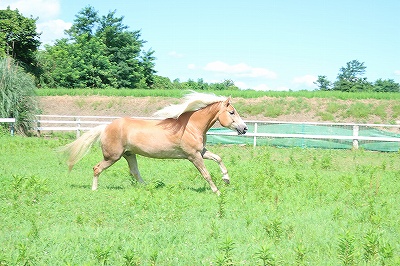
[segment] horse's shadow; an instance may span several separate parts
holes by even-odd
[[[91,186],[89,185],[75,184],[71,184],[70,187],[76,189],[86,189],[91,190]],[[125,188],[126,187],[115,185],[109,185],[105,186],[106,189],[111,190],[124,190]]]
[[[200,187],[186,187],[183,189],[190,191],[192,191],[198,193],[206,193],[209,189],[209,187],[205,185],[204,185]],[[120,185],[106,185],[104,188],[108,190],[125,190],[128,188],[127,187]],[[74,189],[82,189],[91,190],[91,185],[81,184],[71,184],[70,187]],[[161,189],[165,188],[165,184],[162,185],[156,184],[143,183],[142,185],[146,186],[153,185],[154,187],[154,189]],[[138,184],[136,184],[131,184],[131,186],[134,186]]]
[[[207,186],[204,186],[196,188],[190,187],[188,187],[185,189],[199,193],[206,193],[206,190],[207,192],[209,188]]]
[[[70,187],[76,189],[91,189],[91,186],[89,185],[75,184],[71,184]]]

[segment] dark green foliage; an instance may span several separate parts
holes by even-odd
[[[346,67],[344,67],[340,68],[340,71],[338,75],[338,80],[343,80],[355,81],[361,77],[365,73],[366,67],[362,61],[362,63],[357,60],[353,60],[351,61],[346,63]]]
[[[371,83],[368,82],[366,78],[361,78],[359,79],[348,80],[346,79],[340,79],[335,82],[334,83],[333,90],[337,90],[345,92],[364,92],[373,91],[373,87]]]
[[[159,76],[155,75],[154,78],[154,82],[153,89],[175,89],[184,90],[207,91],[222,91],[227,90],[232,91],[239,91],[239,88],[235,86],[233,80],[225,80],[221,82],[211,83],[206,83],[201,77],[196,81],[190,79],[186,82],[182,82],[178,79],[175,79],[172,83],[169,78]]]
[[[333,85],[333,90],[337,90],[347,92],[370,91],[372,91],[372,84],[368,83],[366,78],[362,77],[364,75],[366,67],[362,61],[362,63],[357,60],[353,60],[346,63],[346,67],[342,67],[337,77],[337,81]]]
[[[156,71],[154,70],[155,64],[154,62],[156,58],[152,55],[156,52],[155,51],[150,49],[146,52],[143,52],[142,59],[140,63],[142,70],[142,71],[146,85],[150,88],[152,88],[155,82],[155,75]]]
[[[101,18],[93,7],[88,6],[80,11],[76,16],[73,26],[67,31],[68,39],[60,39],[52,46],[48,45],[39,58],[43,73],[40,80],[41,86],[52,87],[81,88],[85,87],[96,88],[104,88],[108,87],[119,88],[138,88],[147,86],[151,87],[154,83],[154,51],[141,52],[144,41],[140,39],[140,31],[129,31],[127,26],[122,23],[124,17],[115,17],[116,10],[109,13]]]
[[[314,82],[315,86],[316,84],[318,88],[320,90],[326,91],[331,90],[331,83],[327,78],[327,77],[323,75],[319,75],[317,81]]]
[[[400,84],[391,79],[384,80],[380,79],[379,79],[375,81],[374,86],[374,91],[379,92],[400,92]]]
[[[354,92],[358,93],[363,92],[400,92],[400,85],[391,79],[386,80],[378,79],[374,83],[368,82],[366,77],[362,77],[364,76],[366,69],[363,61],[362,63],[357,60],[353,60],[346,63],[346,67],[341,67],[336,81],[332,83],[328,80],[326,76],[319,75],[317,81],[313,82],[318,88],[316,89],[323,91],[330,91],[328,90],[347,92]]]
[[[36,19],[31,18],[27,18],[21,15],[18,10],[11,10],[9,7],[5,10],[0,10],[0,58],[7,56],[11,57],[15,60],[27,71],[31,73],[36,73],[36,51],[40,45],[39,36],[40,34],[36,32]]]

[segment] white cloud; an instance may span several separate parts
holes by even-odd
[[[181,58],[185,55],[179,53],[175,51],[172,51],[167,54],[170,56],[176,58]]]
[[[192,70],[196,69],[196,65],[194,64],[188,64],[187,68]]]
[[[18,9],[23,15],[28,17],[33,16],[34,18],[39,17],[39,21],[43,21],[54,18],[59,15],[60,9],[60,5],[59,0],[19,0],[15,1],[11,0],[0,1],[0,8],[3,9],[8,7],[9,5],[11,9]]]
[[[60,0],[0,0],[0,9],[6,9],[9,5],[12,10],[18,9],[20,13],[27,17],[38,18],[37,24],[37,32],[41,33],[40,40],[43,44],[51,44],[57,39],[64,38],[64,30],[69,29],[72,25],[72,23],[66,22],[57,18],[60,12]]]
[[[241,89],[249,89],[249,86],[244,82],[238,81],[234,81],[235,86],[236,86]]]
[[[300,77],[296,77],[293,79],[293,83],[301,85],[306,85],[308,87],[315,87],[315,83],[314,85],[313,81],[314,83],[317,79],[318,78],[312,75],[305,75]]]
[[[270,79],[274,79],[278,76],[276,73],[265,68],[256,68],[243,63],[232,65],[219,61],[215,61],[207,64],[204,68],[204,70],[220,73],[234,75],[239,77],[262,78]]]
[[[37,28],[38,32],[42,32],[41,37],[41,42],[44,44],[51,44],[57,39],[59,39],[65,37],[64,35],[64,31],[68,29],[72,26],[72,23],[65,22],[62,20],[57,19],[59,20],[51,20],[37,24]]]
[[[395,75],[399,75],[400,77],[400,70],[395,70],[394,73]]]

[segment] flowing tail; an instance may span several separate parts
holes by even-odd
[[[67,156],[67,163],[70,171],[72,170],[73,166],[85,156],[95,142],[98,141],[102,133],[105,129],[107,125],[101,125],[96,127],[85,133],[80,137],[73,142],[64,146],[58,150],[63,153]]]

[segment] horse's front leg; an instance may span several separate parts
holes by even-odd
[[[192,158],[188,158],[195,166],[199,171],[204,178],[209,184],[213,192],[217,194],[219,197],[220,193],[220,192],[212,180],[211,176],[205,166],[203,158],[201,154],[200,153],[198,154]]]
[[[202,157],[205,159],[213,160],[213,161],[217,162],[221,170],[223,176],[222,178],[225,183],[228,184],[230,183],[230,180],[227,169],[222,161],[221,157],[220,156],[209,151],[205,148],[204,148],[202,153]]]

